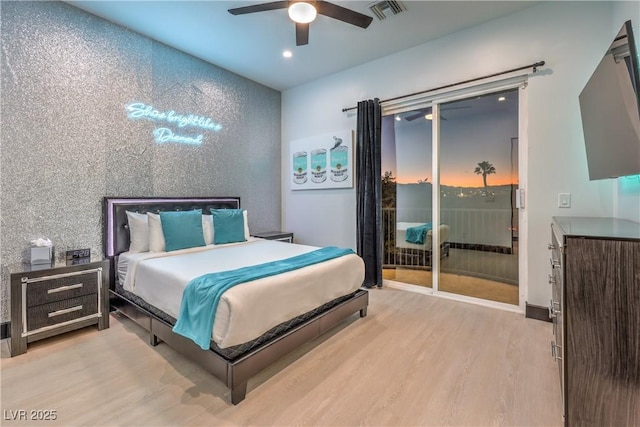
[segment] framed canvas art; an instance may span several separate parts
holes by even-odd
[[[290,142],[290,152],[289,159],[290,163],[289,174],[290,189],[295,190],[348,188],[353,187],[353,133],[350,129],[296,140]]]

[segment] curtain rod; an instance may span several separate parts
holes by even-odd
[[[537,72],[537,68],[545,65],[545,61],[540,61],[529,65],[516,68],[492,74],[467,80],[442,86],[430,89],[396,97],[383,100],[380,101],[381,104],[387,102],[393,101],[414,96],[452,87],[473,82],[514,72],[530,68],[532,68],[534,73]],[[343,108],[341,112],[345,112],[357,109],[357,105],[356,107]]]

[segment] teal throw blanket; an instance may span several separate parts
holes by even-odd
[[[407,228],[405,236],[405,241],[409,243],[420,244],[424,244],[425,242],[428,231],[432,229],[432,223],[426,223],[421,225]]]
[[[343,249],[335,247],[326,247],[282,260],[232,270],[208,274],[195,278],[188,283],[183,293],[179,316],[172,331],[192,340],[204,350],[209,350],[213,327],[214,318],[219,301],[224,292],[236,285],[247,282],[283,273],[343,256],[354,253],[351,249]]]

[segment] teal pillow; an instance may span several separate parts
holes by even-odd
[[[177,211],[159,212],[167,252],[193,247],[206,246],[204,239],[202,224],[202,211],[200,209],[188,211]]]
[[[246,241],[244,229],[244,217],[242,209],[210,209],[213,218],[214,234],[214,244],[220,244]]]

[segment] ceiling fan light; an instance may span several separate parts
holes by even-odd
[[[289,5],[288,12],[289,16],[293,21],[298,23],[305,24],[312,22],[317,16],[317,12],[314,6],[309,3],[303,2],[297,2]]]

